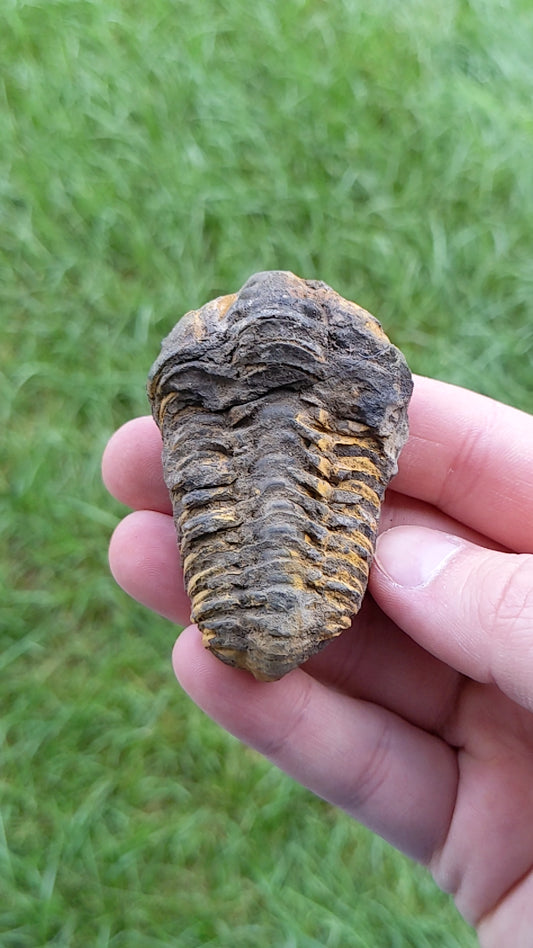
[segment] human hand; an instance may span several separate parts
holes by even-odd
[[[178,637],[173,656],[175,672],[182,686],[210,716],[317,794],[339,806],[430,869],[440,887],[453,894],[460,912],[476,927],[483,946],[532,946],[533,922],[533,417],[465,390],[418,377],[410,409],[410,437],[382,512],[380,537],[365,604],[350,629],[307,663],[278,682],[258,683],[247,673],[224,665],[202,647],[196,627],[189,627]],[[118,525],[110,545],[110,566],[117,581],[134,598],[179,624],[188,622],[189,606],[182,582],[168,495],[162,479],[159,431],[148,416],[125,424],[111,439],[103,459],[103,479],[112,494],[135,510]]]

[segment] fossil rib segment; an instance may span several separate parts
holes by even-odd
[[[390,343],[376,318],[340,296],[323,282],[302,280],[288,271],[256,273],[236,295],[221,297],[182,317],[163,343],[161,353],[151,369],[148,385],[153,414],[162,432],[164,476],[170,493],[187,589],[192,603],[191,619],[199,624],[205,645],[225,663],[249,669],[260,680],[276,680],[314,653],[349,625],[364,596],[376,538],[381,502],[407,435],[407,407],[412,389],[411,375],[401,352]]]

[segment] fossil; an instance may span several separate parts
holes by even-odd
[[[248,669],[258,680],[276,680],[298,665],[348,627],[361,606],[374,549],[382,500],[408,432],[407,408],[412,389],[411,375],[402,353],[391,343],[372,314],[343,298],[323,282],[301,279],[287,271],[267,271],[253,275],[237,294],[220,297],[183,316],[163,342],[161,352],[149,374],[148,389],[153,415],[162,433],[164,477],[171,496],[187,591],[192,603],[191,619],[199,625],[205,646],[226,663]]]

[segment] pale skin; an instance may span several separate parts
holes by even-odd
[[[533,943],[533,417],[471,392],[428,379],[417,377],[410,409],[410,435],[382,515],[380,537],[365,604],[350,629],[316,656],[278,682],[258,683],[246,672],[227,667],[202,647],[198,630],[191,625],[178,637],[173,654],[174,671],[180,684],[213,719],[320,796],[343,809],[429,868],[439,886],[454,896],[459,911],[476,928],[482,948],[529,948]],[[112,494],[134,510],[117,527],[110,545],[110,565],[117,582],[134,598],[181,626],[189,621],[189,604],[183,586],[168,495],[162,479],[159,432],[151,418],[143,416],[124,425],[110,440],[103,458],[103,479]]]

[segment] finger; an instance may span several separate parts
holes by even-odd
[[[321,797],[342,808],[411,856],[426,863],[443,842],[449,826],[457,788],[456,754],[440,739],[414,727],[395,715],[373,704],[348,698],[324,686],[298,668],[280,681],[269,683],[256,682],[245,672],[227,667],[203,649],[197,629],[193,626],[183,632],[175,646],[173,658],[176,677],[194,701],[221,725]]]
[[[410,495],[437,507],[457,520],[519,552],[533,552],[533,416],[517,410],[470,391],[430,379],[417,377],[409,410],[410,437],[401,454],[398,474],[393,483],[394,490]]]
[[[408,525],[418,525],[453,534],[481,546],[508,552],[508,549],[495,541],[449,516],[430,504],[397,492],[389,488],[385,496],[380,515],[379,526],[380,534],[395,526]]]
[[[458,537],[421,527],[398,527],[380,535],[370,581],[372,594],[386,614],[418,643],[442,661],[478,682],[495,683],[508,697],[533,711],[533,556],[496,552],[480,548]]]
[[[167,489],[163,480],[161,457],[162,442],[160,432],[150,415],[130,420],[116,431],[108,442],[102,458],[102,475],[104,483],[109,492],[121,502],[135,510],[150,509],[169,514],[172,510]]]
[[[127,516],[117,527],[111,539],[109,550],[109,561],[112,574],[119,585],[133,598],[159,614],[181,625],[187,624],[190,620],[190,602],[185,592],[181,567],[172,517],[153,511],[137,511]]]

